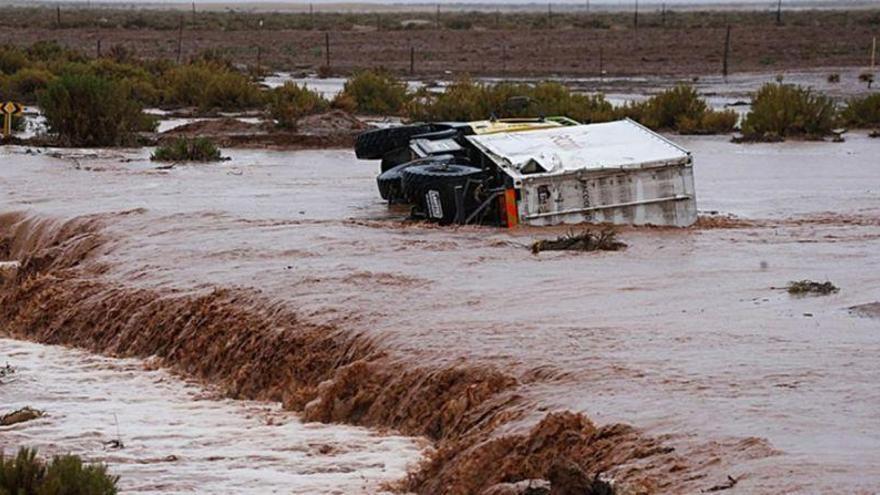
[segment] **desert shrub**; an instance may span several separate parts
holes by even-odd
[[[170,142],[158,147],[151,156],[151,160],[155,161],[174,162],[205,162],[218,161],[222,159],[221,153],[218,147],[209,139],[200,137],[191,139],[184,137],[180,137]]]
[[[25,53],[16,47],[10,46],[2,46],[0,49],[0,74],[12,74],[25,67],[29,62]]]
[[[14,495],[116,495],[118,478],[108,474],[105,466],[101,464],[87,465],[77,456],[71,455],[57,456],[48,462],[38,458],[36,450],[22,448],[15,457],[7,457],[0,452],[0,493]]]
[[[584,123],[601,122],[613,119],[614,115],[613,106],[601,95],[587,95],[572,92],[562,84],[550,82],[541,83],[533,85],[504,83],[495,85],[476,83],[465,77],[447,87],[443,93],[435,94],[425,90],[419,91],[409,106],[409,117],[415,120],[457,120],[464,121],[485,119],[493,116],[501,118],[510,117],[531,117],[556,115],[567,116]]]
[[[289,128],[295,128],[297,120],[304,116],[326,111],[330,104],[318,93],[288,81],[282,86],[272,90],[269,99],[269,108],[270,114],[277,122],[280,127]]]
[[[357,110],[357,106],[356,102],[350,95],[343,93],[338,93],[330,103],[331,108],[342,110],[349,113],[353,113]]]
[[[120,80],[120,84],[127,88],[132,99],[137,101],[146,106],[155,106],[160,104],[162,100],[162,93],[155,85],[152,79],[130,78]]]
[[[52,73],[44,69],[32,68],[23,68],[7,78],[5,90],[7,94],[6,98],[13,99],[30,103],[36,101],[37,92],[47,87],[48,83],[55,77]]]
[[[235,110],[258,107],[264,104],[263,95],[257,85],[246,76],[237,72],[226,71],[218,74],[210,80],[204,95],[204,99],[199,106],[204,109]]]
[[[743,121],[742,130],[744,137],[751,140],[780,139],[787,137],[799,137],[818,138],[829,134],[835,125],[836,113],[835,105],[829,97],[815,94],[808,88],[786,84],[768,83],[759,89],[752,101],[752,108]]]
[[[40,92],[38,99],[46,118],[49,131],[57,134],[63,143],[76,146],[114,146],[132,144],[138,131],[145,130],[156,123],[143,114],[141,104],[131,98],[130,91],[122,84],[92,75],[62,75],[49,83],[45,91]]]
[[[678,122],[676,131],[682,134],[723,134],[733,132],[739,120],[739,116],[735,111],[731,110],[716,111],[708,108],[698,119],[692,119],[688,117],[683,118]]]
[[[835,84],[840,83],[841,78],[839,73],[832,73],[828,75],[827,80],[828,83]]]
[[[39,61],[43,62],[54,61],[85,62],[86,58],[83,54],[75,50],[66,48],[54,41],[37,41],[26,50],[28,58],[32,61]]]
[[[674,131],[684,134],[711,134],[732,132],[737,123],[738,119],[737,113],[731,110],[719,111],[712,110],[694,88],[688,85],[679,85],[666,90],[642,102],[632,102],[619,107],[615,112],[618,118],[630,118],[654,130]]]
[[[225,66],[209,63],[197,63],[174,67],[166,72],[160,83],[163,90],[163,103],[174,105],[195,106],[203,110],[238,110],[256,107],[262,104],[262,96],[258,86],[243,74],[230,70]]]
[[[841,114],[842,120],[848,125],[863,127],[873,127],[880,126],[880,93],[861,98],[853,98],[848,100]]]
[[[357,111],[365,114],[392,115],[400,114],[409,98],[406,84],[398,79],[388,72],[381,70],[366,70],[355,73],[344,85],[343,93],[355,102]]]
[[[110,58],[94,59],[88,63],[88,72],[98,76],[113,80],[130,79],[136,79],[149,80],[153,76],[143,68],[135,64],[130,63],[118,62]]]
[[[493,112],[494,103],[490,101],[485,86],[474,82],[467,77],[454,82],[445,88],[444,92],[437,94],[432,93],[425,89],[418,91],[408,106],[407,113],[411,119],[422,121],[468,121],[484,119],[488,118]]]

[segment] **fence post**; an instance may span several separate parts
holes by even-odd
[[[876,61],[877,41],[877,37],[875,36],[874,35],[872,43],[871,64],[871,69],[874,70],[876,66]]]
[[[726,33],[724,50],[723,61],[723,75],[726,80],[729,72],[729,59],[731,40],[731,27],[729,24],[726,29]]]
[[[56,24],[57,28],[61,28],[61,12],[60,5],[56,7]]]
[[[782,0],[778,0],[777,4],[776,19],[776,25],[781,27],[782,23],[782,9],[781,11],[782,4]]]
[[[639,1],[635,0],[634,15],[634,28],[638,30],[639,20]]]
[[[325,31],[325,63],[328,70],[331,66],[331,61],[330,40],[330,33]]]
[[[413,75],[415,74],[415,50],[414,46],[411,46],[410,55],[410,74]]]
[[[181,61],[182,51],[182,44],[183,22],[183,16],[181,15],[179,19],[179,29],[178,34],[177,47],[176,61],[179,65]]]
[[[102,54],[101,45],[102,41],[99,37],[97,40],[97,46],[96,48],[97,58],[101,58]]]
[[[599,73],[600,79],[604,77],[604,54],[603,45],[599,44]]]

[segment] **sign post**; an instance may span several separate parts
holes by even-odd
[[[3,133],[4,137],[9,138],[12,134],[12,120],[13,116],[20,115],[23,111],[23,105],[12,102],[4,102],[0,104],[0,110],[2,113],[4,118]]]

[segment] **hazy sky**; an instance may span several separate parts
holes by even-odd
[[[195,4],[239,4],[244,5],[258,3],[278,3],[307,5],[311,3],[319,4],[330,3],[370,3],[393,4],[419,3],[442,4],[485,4],[489,3],[510,4],[546,4],[549,0],[408,0],[267,0],[195,0]],[[661,3],[672,4],[736,4],[753,5],[757,4],[776,5],[776,0],[638,0],[645,4]],[[92,3],[125,3],[129,4],[138,3],[191,3],[193,0],[92,0]],[[633,4],[635,0],[590,0],[590,4],[600,5],[621,6]],[[825,4],[834,3],[827,0],[783,0],[783,4],[820,2]],[[584,5],[586,0],[551,0],[556,4],[565,4]],[[41,0],[42,2],[85,3],[90,0]],[[847,3],[841,0],[840,4]],[[0,0],[0,5],[5,2]],[[880,0],[877,0],[879,6]]]

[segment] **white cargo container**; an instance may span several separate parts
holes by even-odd
[[[573,224],[582,222],[687,227],[697,220],[692,153],[630,119],[606,123],[561,127],[543,130],[466,136],[468,140],[490,161],[509,177],[502,210],[508,227],[518,224],[539,225]]]

